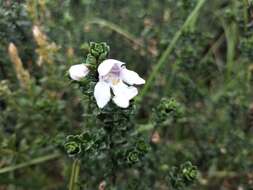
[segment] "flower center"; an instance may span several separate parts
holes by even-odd
[[[105,81],[109,82],[113,85],[117,85],[120,81],[120,68],[117,66],[113,66],[111,70],[104,78]]]
[[[107,78],[108,82],[109,82],[114,85],[118,84],[120,81],[119,75],[114,73],[109,73],[107,76]]]

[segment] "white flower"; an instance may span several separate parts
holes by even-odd
[[[99,81],[96,85],[94,90],[94,94],[97,104],[99,108],[103,108],[110,100],[112,95],[111,94],[111,88],[114,94],[113,99],[114,103],[120,107],[125,108],[129,107],[129,101],[136,96],[138,92],[137,88],[131,85],[140,85],[145,83],[145,80],[140,77],[136,72],[126,69],[123,62],[113,59],[107,59],[101,63],[98,67]],[[70,77],[74,80],[79,81],[86,76],[89,72],[88,67],[83,64],[77,64],[79,65],[74,65],[70,67],[69,72]]]
[[[89,73],[89,69],[83,64],[77,64],[79,65],[74,65],[70,67],[69,72],[69,76],[70,74],[71,79],[78,81],[79,81],[83,78]]]
[[[123,62],[117,60],[111,59],[107,59],[100,64],[98,68],[99,77],[99,81],[96,85],[95,87],[94,94],[97,104],[99,108],[102,108],[110,101],[111,97],[111,88],[112,90],[114,95],[113,99],[114,103],[118,105],[119,107],[126,108],[129,106],[129,101],[133,98],[138,94],[138,91],[136,87],[132,86],[132,85],[136,84],[137,85],[144,84],[145,80],[140,77],[136,72],[126,69]]]

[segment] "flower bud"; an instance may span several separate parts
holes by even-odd
[[[73,141],[65,143],[64,147],[65,147],[66,150],[69,155],[70,156],[74,156],[80,153],[81,151],[81,147],[80,143]]]
[[[182,174],[186,182],[189,183],[193,182],[196,179],[197,175],[197,170],[196,166],[194,166],[189,162],[187,162],[181,166]]]
[[[138,162],[139,160],[139,152],[137,151],[132,151],[128,153],[127,158],[127,162],[132,164]]]
[[[71,79],[78,81],[79,81],[86,76],[89,72],[88,66],[87,68],[84,64],[77,64],[79,65],[74,65],[70,67],[69,72],[69,76],[70,74]]]
[[[90,51],[91,55],[97,58],[101,59],[105,59],[109,52],[109,48],[110,49],[108,45],[105,43],[99,43],[91,42],[90,45]]]
[[[185,186],[191,184],[196,180],[198,172],[197,171],[197,167],[192,165],[192,163],[188,161],[178,167],[172,167],[169,172],[169,176],[170,184],[176,189],[180,189]]]
[[[81,153],[82,149],[82,143],[80,139],[80,136],[78,135],[70,135],[66,137],[66,141],[65,142],[64,147],[69,156],[76,156],[76,155]]]

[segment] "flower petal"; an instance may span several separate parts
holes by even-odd
[[[98,67],[98,72],[100,76],[104,76],[108,74],[111,70],[112,68],[115,64],[119,66],[120,67],[122,66],[120,65],[126,64],[122,62],[114,59],[106,59],[108,60],[104,60]]]
[[[97,104],[99,108],[103,108],[110,100],[111,96],[110,89],[110,85],[107,83],[103,81],[101,81],[97,83],[94,90],[94,96],[96,100]]]
[[[118,106],[122,108],[127,108],[129,105],[129,100],[122,96],[115,96],[113,99],[114,103]]]
[[[111,85],[113,92],[115,96],[118,96],[122,98],[122,97],[128,100],[130,100],[138,94],[138,91],[136,87],[130,86],[130,87],[125,84],[121,81],[119,83],[115,85]]]
[[[140,77],[136,72],[129,70],[125,68],[124,67],[121,71],[121,76],[123,80],[124,81],[130,85],[135,85],[133,84],[140,85],[145,83],[145,80]]]
[[[89,72],[88,66],[87,68],[84,64],[77,64],[79,65],[74,65],[70,67],[69,72],[69,76],[70,74],[71,79],[78,81],[79,81],[86,76]]]

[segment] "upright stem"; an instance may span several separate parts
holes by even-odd
[[[72,167],[70,179],[69,186],[69,190],[77,190],[77,185],[79,176],[80,168],[80,161],[79,159],[75,159],[72,165]]]
[[[107,131],[108,139],[109,150],[108,155],[111,162],[110,175],[110,177],[112,185],[115,185],[116,183],[116,160],[115,160],[113,152],[114,148],[114,143],[112,137],[113,129],[109,128],[105,131]]]
[[[244,14],[244,30],[247,31],[247,25],[249,21],[247,20],[249,20],[248,17],[248,8],[249,4],[248,0],[244,0],[243,3],[244,1],[244,12],[243,10]]]
[[[111,176],[112,174],[111,178],[112,176],[112,184],[115,185],[116,183],[116,166],[115,168],[116,161],[113,154],[114,145],[110,136],[110,142],[111,140],[110,145],[110,158],[112,163],[112,167],[111,170],[112,168],[111,174],[112,172]]]

